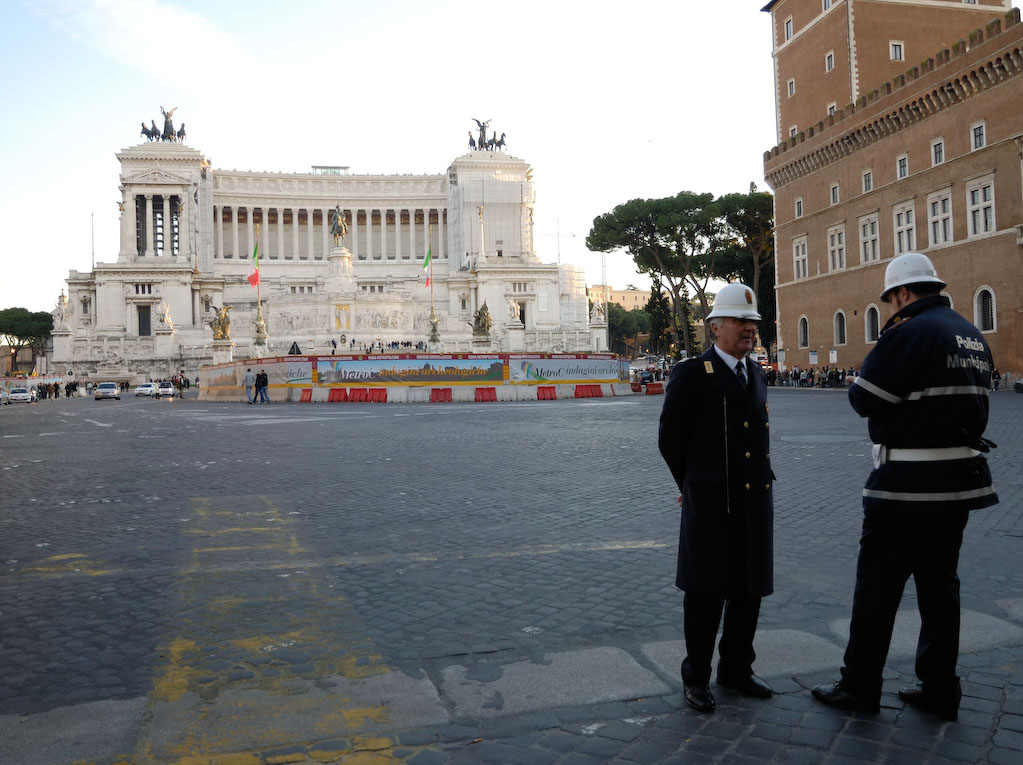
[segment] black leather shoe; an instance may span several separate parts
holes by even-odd
[[[814,698],[829,706],[842,709],[856,710],[857,712],[875,714],[880,710],[879,700],[873,701],[851,694],[840,681],[830,685],[818,685],[811,690]]]
[[[748,676],[740,678],[734,678],[724,677],[719,674],[717,678],[718,685],[732,689],[747,697],[760,698],[770,698],[773,694],[773,689],[766,681],[751,672]]]
[[[700,712],[708,713],[714,711],[716,707],[716,702],[708,686],[696,686],[684,685],[684,693],[687,704],[694,709]]]
[[[958,717],[958,702],[953,700],[935,696],[926,692],[920,687],[907,687],[899,690],[898,694],[900,698],[908,704],[938,717],[943,720],[950,721],[956,721]]]

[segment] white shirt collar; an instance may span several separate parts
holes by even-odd
[[[741,362],[745,363],[745,357],[741,359],[733,356],[724,351],[718,346],[715,343],[714,349],[718,355],[727,365],[733,372],[737,374],[735,367]],[[747,376],[749,374],[748,365],[746,367]]]

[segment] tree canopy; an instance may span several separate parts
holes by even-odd
[[[0,339],[14,351],[12,355],[12,371],[15,371],[17,352],[26,347],[31,347],[36,354],[43,352],[53,327],[53,318],[50,313],[44,311],[38,312],[31,312],[24,308],[14,307],[0,310]]]
[[[767,314],[763,292],[770,291],[773,305],[773,231],[773,197],[751,185],[748,194],[731,194],[715,199],[712,194],[687,191],[662,199],[635,199],[615,207],[613,211],[596,217],[585,243],[591,251],[604,252],[621,249],[630,254],[640,272],[652,274],[657,282],[666,285],[672,296],[671,321],[675,336],[691,355],[695,346],[689,327],[689,288],[705,316],[710,310],[707,288],[711,278],[725,280],[741,278],[757,292],[763,320],[762,337],[774,337],[774,310]],[[770,286],[764,290],[766,273],[770,271]]]

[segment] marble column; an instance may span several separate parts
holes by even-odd
[[[153,257],[155,253],[153,242],[153,194],[145,194],[146,205],[146,223],[145,227],[146,237],[145,257]]]
[[[188,233],[190,229],[189,222],[189,216],[190,212],[188,202],[187,188],[183,192],[180,198],[180,204],[178,224],[179,255],[184,258],[188,263],[190,254],[189,248],[190,240]]]
[[[285,259],[284,236],[284,207],[276,207],[276,214],[277,240],[277,257],[281,259]]]
[[[299,259],[299,208],[291,207],[292,225],[291,229],[292,235],[292,257],[295,261]]]
[[[173,252],[172,246],[171,203],[171,197],[166,194],[162,196],[163,219],[162,224],[163,234],[163,245],[161,254],[164,256],[170,256]]]
[[[239,251],[239,237],[238,214],[239,207],[235,205],[231,207],[232,215],[232,250],[231,254],[236,256]]]
[[[416,213],[416,208],[409,208],[409,251],[411,260],[416,258],[415,229],[416,225],[415,217]]]
[[[307,246],[306,259],[311,260],[313,259],[314,246],[314,209],[310,207],[311,208],[306,208],[307,224]]]
[[[215,258],[223,258],[223,249],[224,245],[223,238],[223,206],[217,206],[214,208],[215,214],[216,246],[215,251]]]
[[[395,245],[395,255],[396,259],[403,259],[401,229],[401,219],[402,211],[400,208],[395,210],[395,229],[394,233]]]
[[[350,232],[352,236],[352,246],[351,250],[355,258],[362,259],[362,256],[360,248],[360,241],[358,227],[358,217],[360,210],[357,208],[353,208],[352,213],[353,218],[350,228]]]
[[[387,216],[389,211],[386,209],[381,209],[381,254],[383,259],[394,259],[393,256],[389,256],[388,252],[387,229]]]
[[[246,253],[250,253],[254,245],[254,218],[255,214],[253,206],[246,206],[246,217],[247,221],[246,228],[246,247],[240,249],[235,253],[236,257],[243,259]]]

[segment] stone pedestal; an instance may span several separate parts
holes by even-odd
[[[472,353],[492,353],[492,344],[489,335],[474,335],[472,339]]]
[[[332,295],[345,295],[354,294],[355,288],[351,252],[343,246],[335,246],[330,251],[327,258],[328,264],[328,275],[325,281],[325,290]]]
[[[173,358],[173,329],[160,328],[155,330],[154,334],[155,338],[155,358],[161,360]]]
[[[607,345],[608,327],[607,322],[599,323],[594,323],[591,319],[590,327],[591,351],[601,353],[605,352],[609,349]]]
[[[235,343],[229,339],[216,339],[212,341],[212,364],[216,364],[227,363],[233,361],[233,350]]]
[[[51,333],[53,348],[52,358],[55,365],[68,364],[72,361],[72,340],[74,333],[69,329],[53,329]]]
[[[524,327],[521,322],[513,322],[506,325],[507,348],[508,352],[516,353],[524,351]]]

